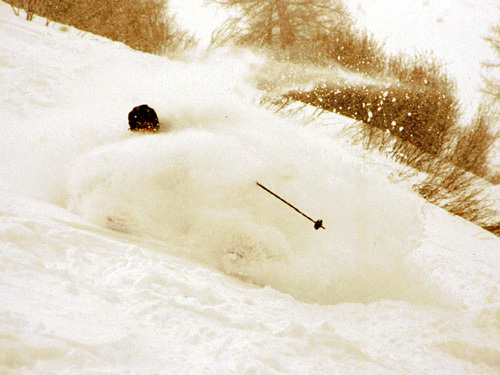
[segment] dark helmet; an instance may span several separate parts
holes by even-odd
[[[132,109],[128,115],[129,127],[131,131],[149,131],[156,132],[159,128],[159,123],[157,115],[155,111],[147,105],[143,104],[144,105],[137,106]]]

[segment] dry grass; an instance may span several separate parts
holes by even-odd
[[[44,17],[51,21],[66,24],[85,31],[124,43],[132,48],[149,53],[157,53],[172,52],[190,45],[194,44],[194,39],[184,32],[180,31],[173,21],[166,13],[167,1],[157,0],[101,0],[97,1],[93,0],[7,0],[14,8],[26,10],[27,19],[32,19],[34,14]]]

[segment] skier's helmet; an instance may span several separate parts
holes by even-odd
[[[145,104],[138,106],[134,107],[130,112],[128,116],[129,126],[130,131],[142,131],[155,132],[159,130],[159,123],[158,118],[156,112],[152,108]]]

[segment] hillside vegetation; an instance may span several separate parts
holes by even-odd
[[[157,54],[173,52],[194,44],[194,38],[179,28],[168,14],[168,0],[98,0],[6,0],[19,15],[19,10],[24,10],[28,21],[37,15],[46,18],[48,22],[52,21],[64,24],[123,43],[133,48],[144,52]]]

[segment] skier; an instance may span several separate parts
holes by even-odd
[[[154,109],[145,104],[137,106],[132,109],[128,115],[129,127],[130,131],[151,132],[157,132],[160,126],[157,115]]]

